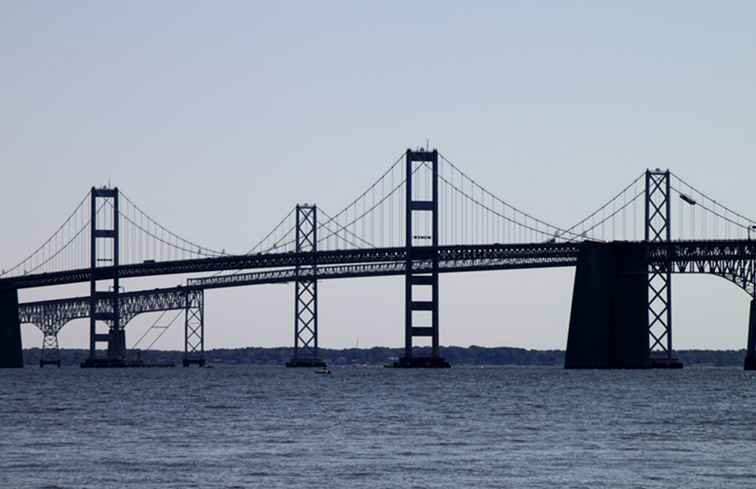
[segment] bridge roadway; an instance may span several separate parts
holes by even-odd
[[[406,262],[408,258],[406,247],[379,248],[291,253],[274,253],[226,256],[198,259],[141,263],[118,266],[118,275],[120,279],[173,274],[184,274],[307,266],[312,265],[313,261],[319,265],[395,262]],[[512,262],[542,262],[546,265],[555,259],[573,259],[573,266],[580,249],[580,243],[536,243],[513,245],[495,244],[483,245],[438,246],[439,262],[462,262],[480,260],[504,260]],[[19,289],[89,282],[91,270],[86,268],[69,271],[28,275],[0,280],[0,289]],[[105,280],[114,278],[115,267],[97,267],[95,272],[97,280]],[[433,249],[414,248],[413,260],[431,260]]]
[[[382,261],[375,262],[318,266],[315,272],[312,268],[281,268],[188,279],[186,287],[178,287],[127,292],[120,295],[121,317],[124,325],[140,313],[185,309],[188,295],[208,289],[291,282],[301,278],[332,279],[405,275],[407,261]],[[669,260],[672,273],[704,273],[717,275],[732,282],[754,296],[754,259],[756,255],[756,242],[745,241],[695,242],[694,241],[665,243],[626,243],[631,246],[646,245],[649,262],[665,263]],[[440,251],[443,256],[456,259],[439,261],[439,273],[576,266],[581,248],[589,243],[569,244],[497,245],[470,247],[446,247]],[[58,329],[71,320],[89,317],[89,296],[23,303],[19,305],[20,322],[38,324],[54,323]],[[312,258],[311,254],[282,254],[274,256],[274,261],[279,262]],[[97,300],[97,313],[111,312],[113,306],[107,296]],[[412,268],[417,271],[431,270],[431,261],[415,261]],[[377,255],[372,252],[362,256],[407,256],[392,248],[387,254]],[[254,255],[254,263],[270,263],[269,257]],[[633,273],[646,274],[647,268],[640,268]],[[168,269],[173,263],[156,264]],[[145,268],[154,268],[153,264],[145,264]]]
[[[406,247],[324,251],[301,253],[276,253],[226,256],[209,258],[122,265],[117,269],[120,279],[162,275],[286,268],[312,265],[314,261],[319,266],[335,265],[405,263],[410,259],[416,263],[431,259],[434,250],[414,248],[413,257],[408,257]],[[713,273],[732,280],[744,289],[746,285],[752,287],[753,277],[745,281],[750,265],[756,257],[756,242],[748,240],[699,241],[646,242],[626,242],[632,247],[644,247],[649,264],[670,265],[675,273]],[[482,264],[474,270],[486,269],[483,264],[489,261],[491,269],[533,268],[575,265],[582,247],[589,243],[566,243],[498,244],[438,246],[439,263],[445,263],[446,271],[462,271],[470,265]],[[69,271],[28,275],[0,280],[0,289],[17,289],[89,282],[91,271],[87,268]],[[379,273],[380,267],[367,267],[353,269],[358,275],[344,275],[338,278],[387,274],[395,273]],[[98,267],[95,272],[97,280],[113,279],[115,267]],[[637,273],[646,273],[645,269]]]
[[[189,279],[186,286],[126,292],[119,295],[122,324],[126,324],[137,315],[143,313],[185,309],[187,294],[209,289],[291,282],[301,278],[332,279],[405,275],[406,262],[383,262],[377,263],[321,266],[314,273],[312,268],[305,269],[287,268]],[[89,317],[89,296],[39,301],[19,304],[19,322],[41,325],[45,322],[57,324],[58,329],[71,320]],[[492,260],[482,259],[439,263],[439,273],[513,269],[561,267],[576,265],[576,257],[526,258]],[[108,296],[97,299],[96,308],[97,313],[112,312],[112,303]],[[431,270],[431,262],[421,262],[414,265],[415,270]]]

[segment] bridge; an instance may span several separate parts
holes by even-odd
[[[672,344],[672,274],[705,272],[728,280],[748,294],[751,300],[745,369],[756,369],[756,306],[754,221],[711,198],[668,170],[647,170],[588,215],[569,227],[559,227],[520,209],[472,179],[447,157],[435,150],[418,149],[405,151],[378,179],[339,212],[331,215],[313,204],[297,205],[261,241],[242,253],[231,253],[202,246],[177,234],[146,213],[118,188],[92,188],[50,238],[22,261],[0,274],[0,367],[22,367],[20,324],[35,324],[43,333],[42,365],[59,364],[58,339],[59,330],[74,319],[90,319],[89,357],[83,366],[127,366],[126,327],[138,314],[163,311],[184,311],[184,365],[204,365],[204,290],[291,282],[295,283],[293,353],[289,366],[322,366],[318,353],[318,281],[383,276],[405,276],[404,352],[395,367],[448,367],[439,353],[439,276],[448,273],[555,267],[576,267],[565,366],[569,368],[628,368],[679,367]],[[18,304],[18,290],[89,282],[90,295]],[[121,284],[132,278],[174,274],[201,274],[179,287],[124,292]],[[421,337],[432,345],[430,357],[419,357],[414,348]]]

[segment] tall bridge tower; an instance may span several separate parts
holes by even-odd
[[[672,266],[670,260],[665,265],[649,263],[648,278],[648,325],[650,345],[651,367],[656,368],[678,368],[683,366],[673,355],[672,340]],[[671,195],[670,170],[646,170],[645,179],[645,242],[671,242]]]
[[[313,205],[296,205],[295,241],[296,253],[308,253],[312,257],[309,265],[296,267],[294,322],[294,345],[293,356],[290,361],[286,363],[286,367],[325,367],[325,363],[319,358],[318,345],[318,293],[316,253],[318,248],[317,227],[317,207]]]
[[[439,235],[438,194],[438,151],[416,150],[406,151],[405,242],[406,251],[405,286],[405,341],[404,354],[393,366],[404,368],[448,368],[450,364],[439,355],[439,286],[438,239]],[[421,195],[414,183],[417,173],[418,167],[430,165],[431,174],[430,195]],[[416,357],[413,352],[414,340],[418,337],[431,337],[431,357]],[[430,272],[426,268],[421,271],[414,269],[415,263],[430,263]],[[430,230],[427,225],[428,214],[430,218]],[[422,226],[424,216],[426,226]],[[431,234],[418,234],[427,231]]]
[[[93,188],[91,190],[90,261],[90,334],[89,357],[82,363],[82,367],[105,366],[123,366],[126,360],[125,330],[121,327],[119,297],[120,292],[119,275],[119,195],[118,188]],[[105,312],[97,311],[97,299],[105,299],[111,304],[110,311]],[[97,355],[97,343],[107,343],[107,355],[104,359]],[[108,289],[98,290],[98,282],[108,282]],[[98,209],[106,210],[100,216]],[[102,330],[107,327],[107,332]]]
[[[185,301],[184,321],[184,356],[182,363],[184,367],[188,367],[194,364],[204,368],[206,361],[205,357],[204,338],[204,293],[203,289],[187,289]]]

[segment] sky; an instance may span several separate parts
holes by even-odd
[[[509,201],[550,222],[567,226],[587,214],[646,168],[667,168],[746,215],[756,216],[753,183],[756,179],[756,28],[756,3],[747,1],[527,2],[229,2],[79,2],[4,1],[0,5],[0,186],[1,266],[13,265],[54,231],[91,185],[115,184],[150,214],[180,234],[210,247],[241,251],[258,240],[297,202],[315,202],[324,209],[341,209],[406,149],[430,142],[474,178]],[[565,348],[574,268],[447,275],[441,277],[441,344]],[[398,346],[403,342],[403,281],[400,277],[321,282],[319,293],[321,347]],[[206,345],[210,347],[273,346],[292,344],[293,284],[209,291],[206,297]],[[674,277],[674,339],[676,348],[743,348],[746,342],[748,296],[716,276]],[[62,347],[83,347],[87,342],[87,321],[75,321],[61,331]],[[21,301],[86,293],[80,286],[22,291]],[[175,350],[184,346],[179,320],[154,347]],[[177,284],[183,277],[127,281],[127,290]],[[129,346],[156,318],[146,315],[133,321],[127,329]],[[33,326],[22,326],[24,346],[39,346],[42,337]]]

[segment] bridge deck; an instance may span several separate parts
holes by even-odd
[[[409,258],[405,247],[320,251],[313,253],[279,253],[233,256],[124,265],[118,268],[119,278],[132,278],[149,276],[281,268],[311,265],[314,261],[319,265],[360,264],[394,262],[406,262]],[[646,247],[650,262],[690,264],[697,262],[752,260],[756,258],[756,242],[747,240],[634,242],[630,244]],[[579,252],[584,243],[534,243],[530,244],[502,244],[447,246],[438,246],[439,261],[462,262],[472,260],[519,260],[577,258]],[[29,275],[0,280],[0,289],[17,289],[88,282],[90,278],[90,268],[63,272]],[[98,281],[112,278],[115,271],[114,267],[102,267],[95,269]],[[431,248],[417,252],[411,259],[416,260],[430,259]]]
[[[279,253],[233,256],[124,265],[118,266],[118,277],[123,278],[132,278],[149,276],[280,268],[311,265],[314,261],[319,265],[395,262],[406,262],[408,258],[406,248],[402,247],[347,250],[321,251],[314,253]],[[508,260],[542,258],[576,258],[581,244],[573,243],[535,243],[514,245],[494,244],[486,245],[444,246],[438,248],[440,261],[497,260]],[[88,282],[90,278],[90,268],[63,272],[29,275],[0,280],[0,288],[26,288]],[[96,280],[112,279],[115,271],[114,267],[100,267],[96,269]],[[412,260],[430,259],[432,250],[416,250]]]
[[[170,310],[182,307],[187,291],[290,282],[300,278],[333,279],[405,275],[407,260],[392,261],[321,265],[317,269],[288,267],[188,279],[186,287],[178,287],[137,291],[121,294],[121,301],[127,318],[143,312]],[[648,247],[649,260],[668,263],[673,273],[712,273],[725,278],[752,294],[754,290],[754,266],[756,243],[749,241],[636,243]],[[439,253],[446,259],[439,262],[439,273],[576,266],[580,244],[536,244],[532,245],[495,245],[472,247],[439,247]],[[89,296],[23,303],[18,306],[22,323],[36,323],[40,317],[62,321],[89,316]],[[312,259],[312,254],[282,254],[275,256],[253,256],[248,263],[253,267],[264,263]],[[406,257],[403,248],[392,248],[380,253],[368,249],[365,254],[350,253],[350,259],[376,259],[381,256]],[[419,259],[412,262],[415,270],[430,270],[431,262]],[[96,309],[104,311],[111,307],[107,299],[100,299]],[[145,269],[152,269],[154,265],[170,268],[174,263],[146,264]],[[636,273],[648,273],[643,267]],[[132,268],[132,273],[144,273]]]

